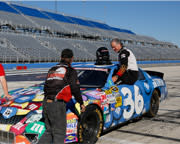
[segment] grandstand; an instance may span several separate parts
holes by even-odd
[[[117,37],[123,42],[125,46],[132,50],[136,56],[138,60],[180,60],[180,49],[175,45],[171,43],[167,42],[163,42],[151,37],[139,35],[129,30],[112,27],[104,23],[84,18],[81,18],[43,10],[22,5],[14,3],[4,2],[0,2],[0,63],[20,63],[51,62],[55,62],[59,61],[59,56],[61,51],[65,48],[70,48],[74,50],[75,56],[75,61],[93,61],[96,59],[95,54],[98,47],[104,46],[109,48],[112,60],[117,60],[117,56],[112,50],[109,43],[111,39]]]

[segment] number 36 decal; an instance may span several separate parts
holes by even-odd
[[[126,96],[128,97],[124,99],[124,106],[123,115],[124,119],[130,119],[134,113],[135,112],[137,113],[135,114],[140,114],[142,112],[144,104],[144,101],[142,96],[139,92],[139,87],[135,85],[134,88],[134,100],[133,102],[132,94],[131,90],[125,87],[121,89],[122,94],[125,96]]]

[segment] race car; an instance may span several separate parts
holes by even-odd
[[[112,128],[128,121],[144,115],[151,117],[156,116],[159,108],[159,103],[167,97],[167,89],[165,81],[163,79],[163,73],[152,71],[145,71],[139,68],[139,76],[134,85],[116,84],[111,80],[114,73],[118,68],[118,64],[114,63],[110,65],[96,65],[93,63],[78,63],[72,65],[77,71],[83,100],[87,110],[81,114],[79,105],[73,97],[67,105],[67,127],[65,143],[73,143],[71,142],[90,144],[96,143],[101,134]],[[45,131],[45,126],[42,115],[42,103],[44,96],[43,88],[45,84],[41,83],[27,88],[20,88],[9,92],[15,99],[8,101],[1,99],[0,114],[0,135],[4,135],[3,142],[15,141],[15,143],[23,143],[30,144],[28,143],[36,144]]]

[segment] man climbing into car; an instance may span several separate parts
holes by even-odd
[[[43,114],[45,121],[46,130],[44,134],[41,138],[39,142],[39,144],[63,144],[66,134],[66,104],[71,100],[72,96],[73,95],[78,103],[80,103],[81,108],[81,112],[85,112],[85,106],[84,106],[81,94],[76,70],[71,67],[71,64],[73,60],[73,54],[72,50],[68,49],[64,49],[61,54],[61,60],[59,64],[51,68],[48,73],[47,78],[45,82],[44,89],[44,93],[45,97],[43,103]]]
[[[137,81],[138,77],[138,68],[136,59],[134,55],[130,50],[123,46],[123,45],[119,39],[116,38],[111,40],[111,46],[113,50],[117,53],[118,53],[118,57],[119,63],[120,66],[118,70],[112,78],[113,82],[117,84],[128,84],[132,85],[133,84]]]

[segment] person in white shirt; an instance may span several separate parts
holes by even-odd
[[[119,54],[118,55],[119,65],[120,65],[119,69],[116,74],[112,77],[113,82],[115,83],[124,84],[128,84],[132,85],[133,84],[137,81],[138,77],[138,68],[136,58],[132,52],[132,51],[123,46],[123,45],[119,39],[116,38],[111,40],[111,46],[114,51]]]

